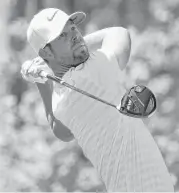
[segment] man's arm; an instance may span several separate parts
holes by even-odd
[[[84,38],[86,43],[87,43],[89,50],[89,51],[93,51],[100,48],[108,54],[112,53],[116,56],[120,69],[123,70],[126,66],[127,63],[129,59],[131,47],[131,42],[130,35],[127,29],[120,27],[113,27],[109,28],[103,29],[85,36]]]
[[[36,83],[37,87],[39,91],[44,104],[46,115],[48,121],[52,130],[53,130],[54,135],[61,140],[65,142],[68,142],[74,139],[74,137],[70,130],[65,126],[57,119],[54,117],[52,109],[52,94],[53,86],[51,81],[49,80],[44,84]]]

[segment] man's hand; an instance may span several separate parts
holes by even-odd
[[[29,82],[34,83],[39,83],[44,84],[47,80],[48,79],[40,76],[40,72],[43,71],[47,72],[51,74],[53,74],[52,70],[51,70],[42,58],[38,57],[37,57],[32,60],[28,60],[23,63],[21,69],[21,74],[24,79]]]

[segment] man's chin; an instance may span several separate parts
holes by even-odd
[[[79,57],[75,59],[76,61],[76,63],[72,65],[74,66],[72,67],[75,67],[81,64],[86,62],[89,58],[89,53],[87,53],[84,58],[84,55],[83,57]]]

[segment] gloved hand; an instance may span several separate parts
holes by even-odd
[[[23,63],[21,67],[21,74],[24,79],[29,82],[34,83],[35,83],[35,82],[44,84],[48,79],[44,77],[40,76],[40,72],[43,71],[44,71],[50,74],[53,74],[53,71],[52,71],[41,57],[37,57],[32,60],[28,60]]]

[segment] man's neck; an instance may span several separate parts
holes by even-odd
[[[66,72],[68,72],[70,68],[78,66],[81,64],[82,64],[88,60],[90,58],[87,58],[87,60],[78,64],[75,66],[74,66],[71,64],[67,64],[59,63],[55,61],[50,61],[49,65],[51,68],[54,74],[60,78],[62,78]]]
[[[67,65],[53,61],[49,61],[51,62],[49,64],[54,74],[59,77],[62,78],[65,73],[71,68],[71,65]]]

